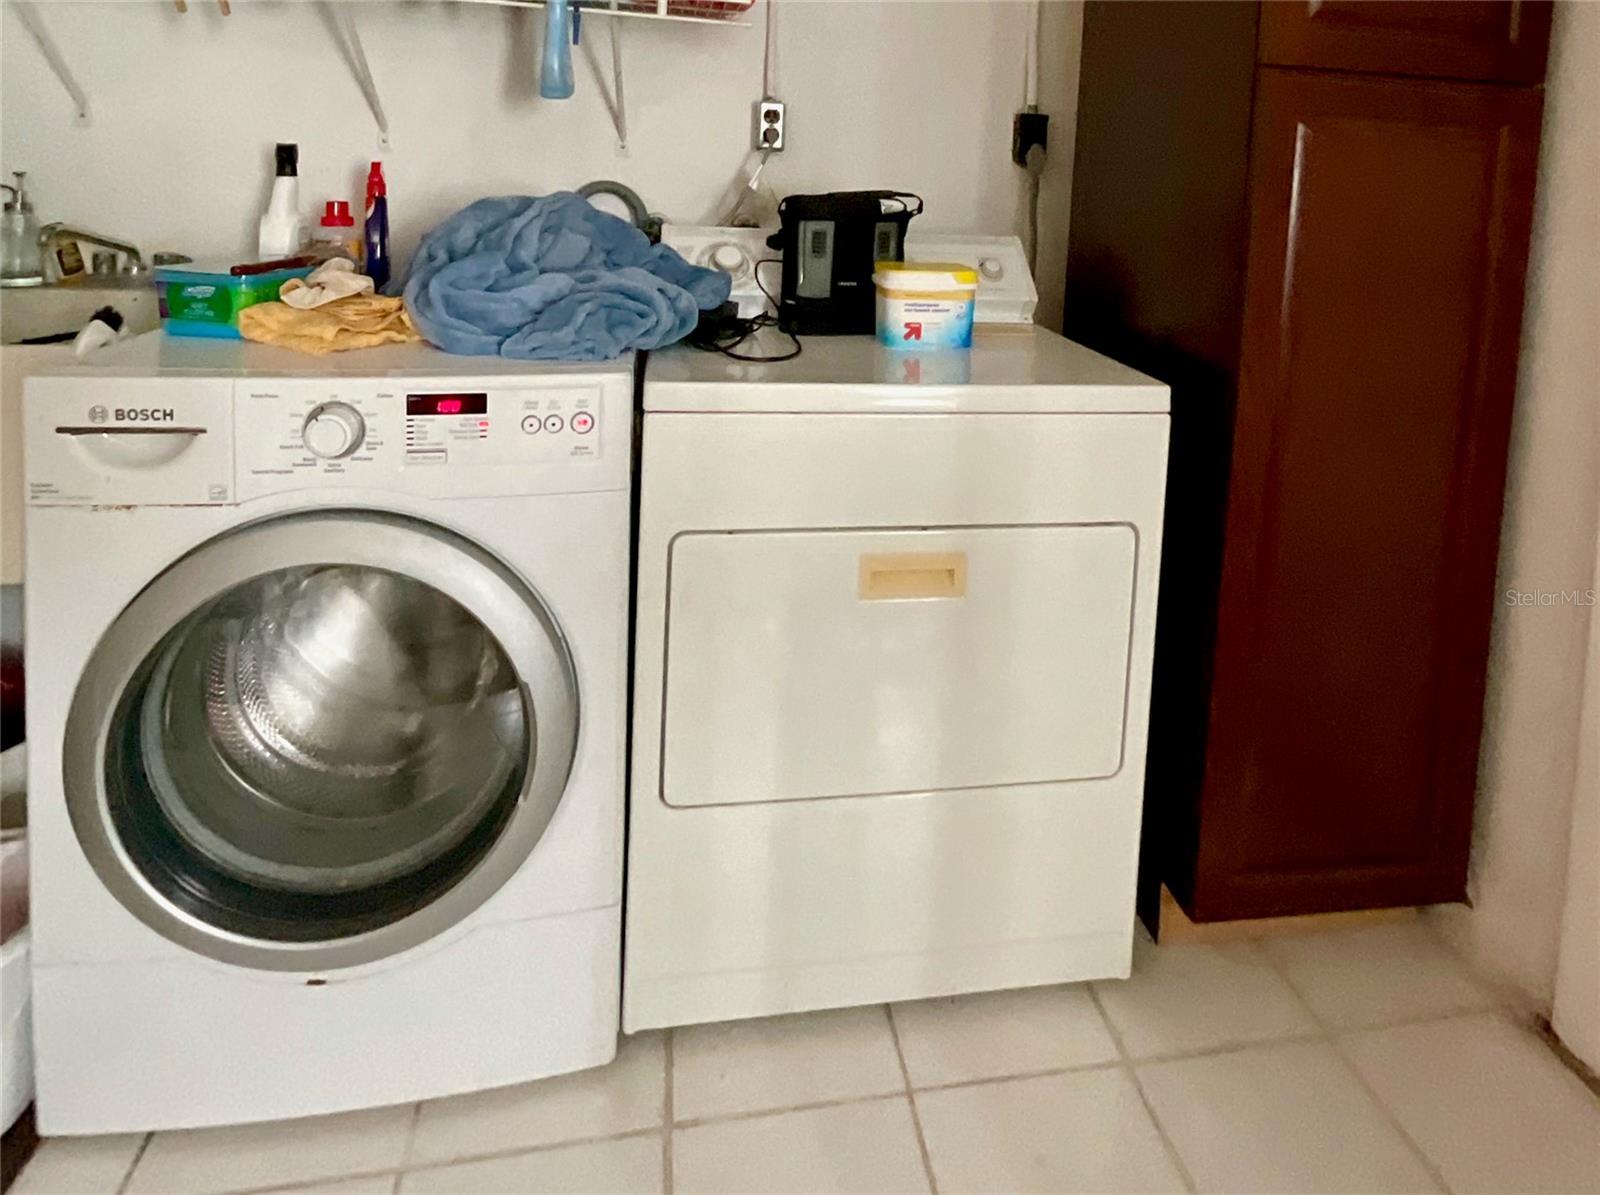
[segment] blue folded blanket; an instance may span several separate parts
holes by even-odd
[[[696,326],[699,312],[727,300],[732,283],[728,273],[691,266],[673,248],[651,244],[645,234],[624,220],[597,209],[576,193],[562,192],[546,196],[485,198],[469,205],[437,226],[423,239],[402,292],[411,317],[424,336],[441,349],[456,354],[582,361],[610,359],[629,349],[657,348],[681,339]]]

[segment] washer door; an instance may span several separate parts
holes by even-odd
[[[458,536],[421,522],[372,512],[335,511],[289,516],[249,526],[209,542],[174,564],[135,598],[98,643],[76,691],[65,737],[64,778],[69,814],[86,855],[109,890],[142,922],[185,947],[234,964],[271,969],[321,970],[365,963],[413,946],[458,922],[503,885],[537,845],[562,796],[576,747],[578,700],[571,658],[550,611],[503,564]]]

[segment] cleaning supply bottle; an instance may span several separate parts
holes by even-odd
[[[381,293],[390,279],[389,237],[386,186],[380,162],[374,161],[371,165],[367,183],[364,237],[365,245],[365,273],[372,278],[376,289]]]
[[[328,200],[325,204],[324,213],[309,248],[321,258],[344,257],[359,265],[362,258],[362,237],[355,232],[355,223],[347,200]]]
[[[275,151],[276,173],[269,203],[259,222],[258,253],[263,260],[288,257],[300,249],[305,239],[305,229],[301,214],[297,171],[298,165],[298,146],[292,143],[277,143]]]
[[[545,37],[540,82],[540,95],[548,99],[569,99],[574,93],[572,55],[573,23],[569,0],[547,0]]]

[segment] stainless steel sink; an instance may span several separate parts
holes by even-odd
[[[100,307],[110,306],[122,314],[127,327],[134,333],[155,329],[159,323],[156,289],[150,273],[134,276],[95,276],[79,282],[32,287],[0,289],[0,345],[15,345],[79,331]]]

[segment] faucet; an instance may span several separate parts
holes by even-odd
[[[54,222],[41,227],[37,241],[48,268],[53,268],[60,281],[60,266],[55,254],[58,244],[67,241],[78,241],[114,251],[125,256],[127,260],[120,273],[127,275],[135,275],[143,273],[146,267],[142,252],[132,243],[70,226],[61,222]]]

